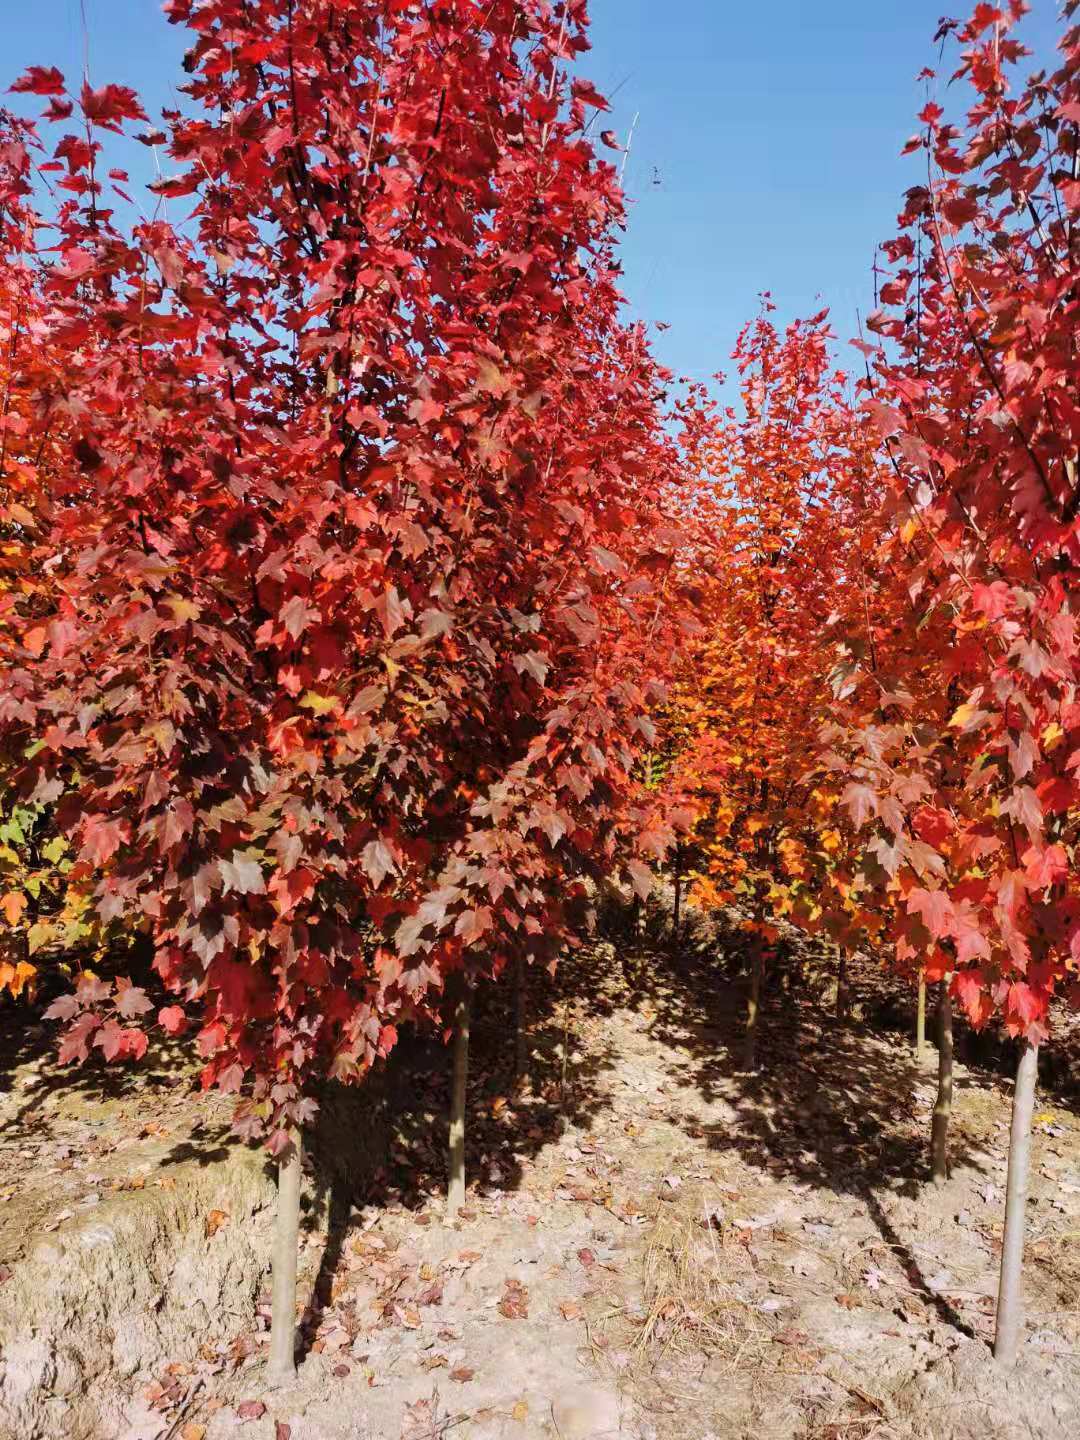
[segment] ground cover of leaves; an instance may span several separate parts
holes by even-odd
[[[1080,1423],[1080,1118],[1052,1096],[1041,1099],[1036,1125],[1026,1287],[1028,1332],[1020,1367],[1004,1377],[988,1358],[1001,1228],[1009,1111],[1007,1086],[994,1075],[958,1068],[953,1178],[939,1191],[925,1185],[925,1141],[935,1086],[902,1036],[836,1026],[813,985],[767,995],[760,1070],[742,1075],[737,1064],[742,982],[690,947],[674,954],[635,941],[592,948],[535,993],[530,1092],[517,1095],[509,1083],[506,1011],[498,1001],[478,1013],[470,1094],[470,1204],[451,1227],[441,1204],[447,1055],[437,1047],[418,1050],[398,1079],[400,1115],[389,1156],[365,1190],[331,1194],[329,1237],[312,1216],[303,1251],[303,1356],[295,1386],[272,1392],[265,1387],[266,1301],[229,1342],[132,1382],[123,1433],[131,1440],[540,1440],[727,1440],[747,1436],[952,1440],[1076,1436]]]

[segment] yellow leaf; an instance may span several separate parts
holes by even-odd
[[[182,623],[197,619],[201,613],[201,607],[193,602],[178,595],[171,595],[165,598],[164,603],[172,612],[177,622]]]
[[[529,1405],[523,1398],[514,1404],[512,1411],[512,1418],[518,1422],[523,1422],[528,1418],[529,1412]]]
[[[1053,749],[1064,737],[1064,731],[1060,725],[1055,721],[1048,725],[1044,730],[1042,736],[1044,748],[1048,750]]]
[[[309,690],[304,693],[299,702],[300,706],[311,710],[317,715],[327,715],[340,709],[340,700],[335,696],[328,696]]]
[[[53,925],[42,922],[38,922],[31,926],[27,935],[29,953],[34,954],[50,941],[54,937],[55,929]]]

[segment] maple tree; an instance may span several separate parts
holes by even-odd
[[[614,167],[598,159],[584,129],[604,99],[564,68],[585,46],[585,5],[434,0],[426,5],[171,0],[168,17],[192,30],[185,110],[140,135],[176,168],[151,186],[158,208],[126,227],[127,175],[103,171],[103,136],[148,122],[136,95],[115,84],[70,95],[58,71],[35,67],[14,88],[47,99],[44,119],[62,130],[50,149],[28,121],[4,121],[4,274],[31,277],[46,364],[18,372],[23,428],[12,452],[35,502],[11,535],[19,567],[50,576],[47,593],[7,597],[1,623],[9,665],[0,705],[14,794],[51,804],[101,919],[148,926],[160,979],[176,998],[156,1019],[176,1034],[194,1017],[205,1082],[239,1094],[238,1130],[264,1136],[283,1165],[272,1366],[291,1369],[300,1132],[313,1116],[319,1076],[356,1079],[393,1045],[400,1022],[435,1018],[448,977],[497,975],[512,957],[550,964],[582,923],[590,880],[625,863],[640,885],[671,835],[660,808],[640,798],[633,768],[681,618],[676,557],[683,538],[664,508],[681,456],[658,408],[664,382],[639,329],[621,322],[611,235],[623,212]],[[86,972],[50,1013],[69,1022],[61,1055],[140,1056],[150,1003],[139,987]],[[35,170],[56,199],[47,215],[36,210]],[[167,216],[187,203],[190,226]]]
[[[817,731],[828,715],[836,615],[863,615],[868,545],[866,519],[876,477],[875,447],[846,376],[831,365],[826,312],[777,332],[767,296],[759,318],[742,331],[733,355],[740,379],[740,405],[718,416],[701,454],[705,477],[690,503],[701,537],[703,635],[690,644],[668,714],[669,760],[663,790],[670,806],[693,815],[694,899],[705,905],[737,904],[744,910],[753,953],[746,1061],[752,1066],[765,950],[776,938],[779,918],[829,924],[847,943],[874,920],[857,903],[858,886],[833,817],[837,799],[808,780],[818,753]]]
[[[1080,48],[1070,3],[1056,69],[1015,88],[1011,78],[1027,53],[1012,31],[1027,7],[1017,0],[1005,7],[980,4],[966,23],[943,22],[937,39],[956,37],[962,47],[959,70],[974,92],[966,119],[954,124],[931,99],[908,149],[926,154],[927,178],[907,193],[899,236],[883,248],[893,267],[870,325],[886,343],[868,349],[867,405],[887,454],[893,480],[872,608],[900,625],[899,643],[872,656],[852,654],[840,694],[849,706],[846,749],[834,753],[834,768],[849,775],[847,802],[880,883],[894,895],[892,934],[900,961],[922,962],[929,980],[942,979],[976,1026],[998,1014],[1020,1043],[996,1354],[1009,1364],[1016,1356],[1027,1144],[1038,1046],[1048,1035],[1050,1002],[1057,993],[1080,1001],[1080,902],[1076,858],[1080,813],[1075,595],[1080,551],[1076,329]]]
[[[768,302],[735,347],[741,400],[717,415],[700,386],[679,392],[621,309],[615,236],[626,216],[617,173],[588,133],[608,102],[571,68],[588,46],[586,0],[168,0],[168,19],[190,31],[183,104],[154,126],[126,86],[69,88],[57,69],[33,66],[13,88],[44,103],[40,124],[0,111],[0,988],[31,989],[41,953],[148,934],[168,1004],[87,965],[49,1013],[64,1022],[63,1060],[140,1058],[150,1022],[192,1039],[207,1083],[238,1095],[237,1128],[280,1160],[272,1369],[292,1369],[301,1144],[325,1077],[359,1081],[411,1022],[455,1039],[448,1216],[462,1207],[469,1002],[477,984],[555,961],[585,931],[599,882],[624,875],[641,900],[672,853],[678,902],[686,862],[697,904],[740,906],[753,953],[746,1061],[753,1065],[765,957],[781,919],[828,933],[840,948],[839,1014],[847,950],[871,939],[920,985],[939,984],[940,1076],[932,1139],[933,1178],[946,1178],[954,999],[976,1026],[999,1016],[1020,1043],[997,1352],[1015,1357],[1027,1142],[1038,1049],[1056,996],[1080,1002],[1080,711],[1075,610],[1080,531],[1076,225],[1080,201],[1080,38],[1068,28],[1056,70],[1011,89],[1022,0],[943,23],[937,39],[959,38],[973,105],[958,123],[930,100],[908,150],[926,156],[927,178],[907,192],[858,397],[831,359],[827,311],[778,331]],[[129,176],[106,162],[107,137],[132,132],[166,164],[142,214]]]

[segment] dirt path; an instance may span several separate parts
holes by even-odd
[[[167,1430],[146,1413],[131,1433],[213,1440],[235,1433],[256,1440],[540,1440],[726,1440],[730,1437],[1073,1437],[1080,1432],[1080,1128],[1074,1113],[1044,1107],[1037,1120],[1027,1288],[1029,1336],[1018,1371],[1004,1378],[987,1358],[1001,1221],[1009,1101],[998,1084],[960,1068],[952,1180],[938,1192],[922,1183],[933,1084],[897,1040],[834,1029],[813,996],[771,997],[761,1072],[739,1076],[733,1063],[739,992],[703,964],[631,955],[620,968],[603,946],[568,970],[549,1016],[533,1033],[538,1094],[516,1102],[500,1093],[499,1074],[479,1067],[471,1088],[473,1193],[463,1219],[445,1227],[437,1179],[443,1143],[442,1071],[414,1077],[417,1100],[377,1196],[338,1225],[327,1255],[319,1241],[309,1247],[308,1285],[324,1298],[310,1313],[309,1347],[293,1390],[264,1394],[259,1333],[231,1378],[215,1377]],[[560,1109],[563,1028],[569,1037],[564,1115]],[[499,1053],[499,1016],[480,1051]]]

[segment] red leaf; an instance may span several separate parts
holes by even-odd
[[[158,1023],[171,1035],[180,1035],[187,1027],[187,1017],[183,1009],[179,1006],[169,1006],[161,1008],[158,1015]]]
[[[31,66],[10,88],[11,93],[28,93],[43,96],[61,96],[65,90],[65,81],[62,72],[54,67]]]
[[[79,101],[88,120],[109,129],[120,130],[123,119],[146,120],[146,115],[135,91],[126,86],[110,84],[96,91],[84,84]]]
[[[602,111],[609,111],[611,107],[607,100],[587,79],[577,77],[572,80],[571,91],[573,98]]]

